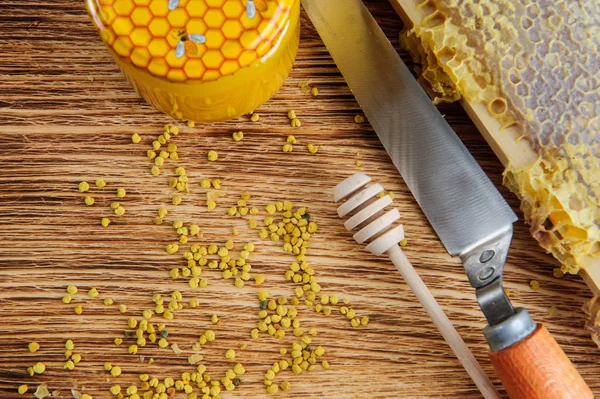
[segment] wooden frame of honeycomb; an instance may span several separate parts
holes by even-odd
[[[389,0],[407,27],[399,39],[422,68],[419,79],[432,96],[435,102],[459,100],[486,140],[505,167],[504,184],[521,199],[521,207],[533,237],[560,261],[564,272],[575,273],[579,272],[596,297],[583,308],[590,317],[588,326],[596,343],[600,346],[600,85],[599,79],[600,57],[594,49],[599,48],[600,22],[594,15],[600,15],[600,6],[591,1],[575,2],[566,1],[492,0],[477,2],[470,0]]]

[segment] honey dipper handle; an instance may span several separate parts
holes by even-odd
[[[500,397],[493,385],[461,337],[445,314],[443,310],[437,302],[399,246],[395,245],[387,251],[387,253],[417,298],[437,327],[442,335],[449,345],[482,394],[484,398],[488,399],[495,398],[499,399]]]
[[[505,349],[490,353],[491,361],[511,399],[586,399],[594,397],[592,392],[551,334],[543,325],[538,324],[537,329],[528,337]]]

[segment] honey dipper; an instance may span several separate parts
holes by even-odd
[[[485,398],[500,398],[493,385],[465,343],[401,249],[399,243],[404,237],[404,229],[402,224],[394,225],[400,218],[400,214],[396,207],[386,212],[385,208],[392,204],[392,199],[389,195],[373,200],[384,188],[378,183],[367,186],[371,179],[368,175],[358,172],[340,183],[334,189],[334,200],[338,202],[345,199],[346,201],[338,207],[338,215],[342,218],[352,215],[345,221],[344,225],[349,231],[360,228],[352,237],[360,244],[367,244],[365,248],[373,254],[378,256],[386,253],[397,268],[419,301],[431,318],[463,366]]]

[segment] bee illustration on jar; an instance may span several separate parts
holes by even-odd
[[[179,5],[180,1],[181,0],[169,0],[168,5],[168,9],[171,11],[175,10]]]
[[[247,16],[251,19],[255,17],[256,15],[257,10],[260,11],[266,11],[268,7],[266,0],[248,0],[246,7]]]
[[[185,31],[181,31],[176,35],[180,38],[176,46],[175,52],[176,58],[182,58],[186,54],[190,56],[193,56],[198,54],[197,44],[204,44],[206,41],[206,37],[201,34],[186,34]]]

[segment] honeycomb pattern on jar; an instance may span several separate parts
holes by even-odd
[[[152,75],[174,81],[199,80],[205,81],[216,80],[223,76],[230,75],[262,58],[275,46],[287,23],[295,0],[94,0],[95,11],[102,39],[114,52],[137,67],[149,71]]]
[[[515,126],[537,154],[539,160],[527,168],[519,170],[509,162],[505,175],[505,184],[521,198],[523,210],[534,237],[563,264],[563,271],[575,273],[582,267],[598,267],[600,260],[600,77],[600,3],[594,1],[552,0],[424,0],[419,6],[427,16],[402,38],[423,68],[421,76],[442,99],[454,100],[461,96],[472,102],[483,102],[491,115],[505,126]]]

